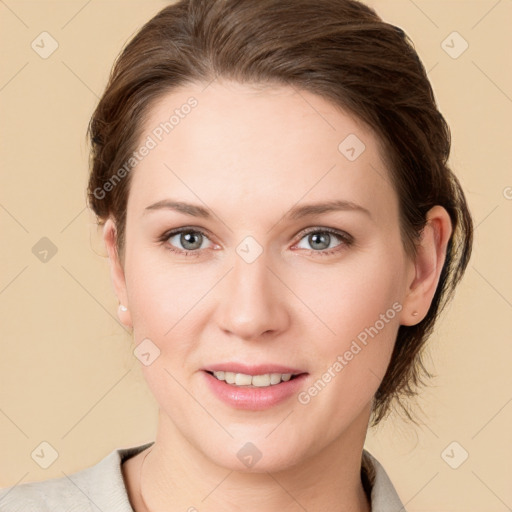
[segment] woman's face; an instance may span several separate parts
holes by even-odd
[[[414,276],[414,265],[406,256],[400,237],[398,200],[372,132],[318,96],[289,87],[261,89],[218,80],[210,85],[191,85],[167,95],[154,106],[144,124],[138,162],[132,173],[127,211],[124,280],[117,288],[119,298],[128,308],[129,320],[146,380],[160,407],[159,435],[179,436],[217,465],[235,469],[254,466],[255,471],[283,469],[322,452],[339,439],[364,440],[373,397],[385,373],[404,312],[408,286]],[[241,385],[223,383],[207,371],[247,375],[235,377]],[[297,373],[297,377],[274,385],[281,375],[251,379],[250,375]],[[194,206],[172,208],[178,202]],[[182,234],[169,232],[184,228]],[[319,207],[328,203],[336,208]]]

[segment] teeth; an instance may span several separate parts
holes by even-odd
[[[284,374],[276,373],[257,375],[253,376],[245,374],[239,373],[219,371],[212,372],[218,380],[226,381],[229,384],[233,384],[237,386],[245,386],[266,387],[291,380],[292,374]]]
[[[278,384],[281,382],[282,378],[281,379],[281,374],[273,373],[271,374],[270,375],[270,384],[273,385]]]
[[[237,373],[235,377],[235,384],[238,386],[244,386],[251,385],[252,383],[252,376],[248,375]]]

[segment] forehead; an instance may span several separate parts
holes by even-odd
[[[210,84],[189,84],[162,97],[153,105],[145,119],[138,147],[145,144],[151,148],[134,168],[129,199],[129,208],[141,211],[151,203],[170,197],[220,208],[227,215],[237,215],[241,212],[279,214],[300,201],[334,200],[343,199],[357,203],[381,216],[391,217],[397,213],[397,199],[380,152],[379,140],[371,130],[356,118],[319,96],[290,86],[266,87],[215,81]]]

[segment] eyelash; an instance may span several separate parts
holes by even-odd
[[[314,250],[305,250],[316,255],[323,256],[329,256],[340,251],[345,247],[350,247],[355,242],[352,236],[346,233],[330,228],[321,228],[315,227],[302,232],[300,237],[299,242],[308,235],[312,233],[326,233],[334,235],[340,239],[342,243],[332,249]],[[157,240],[162,243],[163,243],[165,248],[173,253],[179,254],[189,257],[187,256],[197,257],[201,255],[202,250],[184,250],[178,249],[168,243],[170,237],[183,233],[187,233],[200,234],[208,239],[207,233],[200,229],[189,227],[183,227],[166,232]]]

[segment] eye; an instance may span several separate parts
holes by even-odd
[[[203,248],[204,250],[203,242],[209,239],[204,231],[188,227],[184,227],[164,233],[160,239],[160,241],[165,243],[165,247],[169,250],[180,254],[198,256]]]
[[[352,236],[344,232],[327,228],[320,228],[316,227],[309,230],[302,236],[301,241],[306,239],[306,243],[314,249],[309,249],[306,247],[300,247],[298,244],[297,247],[307,250],[311,253],[322,255],[329,255],[340,251],[353,244],[354,241]],[[337,239],[342,241],[336,245],[331,245]]]

